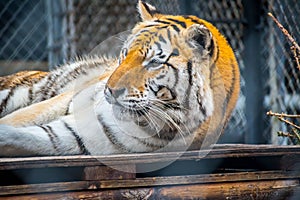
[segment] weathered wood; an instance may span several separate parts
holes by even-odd
[[[77,192],[57,193],[43,194],[25,195],[21,195],[13,197],[12,196],[8,197],[0,197],[0,200],[33,200],[31,199],[38,200],[47,200],[51,199],[60,200],[71,200],[75,199],[88,200],[95,199],[100,200],[104,199],[115,200],[125,199],[136,200],[158,199],[157,198],[153,198],[155,188],[139,188],[137,189],[128,189],[114,190],[96,191],[92,191],[86,192],[88,191]]]
[[[277,181],[248,182],[222,183],[205,184],[195,185],[189,185],[165,187],[145,188],[122,189],[116,190],[85,191],[78,192],[56,193],[45,194],[23,195],[12,197],[0,197],[0,199],[7,199],[12,200],[19,199],[26,200],[33,199],[42,200],[55,199],[59,200],[74,199],[117,199],[115,200],[124,199],[142,199],[146,200],[167,199],[211,199],[215,200],[222,199],[253,200],[251,199],[259,200],[272,199],[276,200],[295,199],[299,199],[300,189],[298,182],[294,180],[286,181],[287,180]]]
[[[204,184],[211,183],[228,183],[229,185],[234,182],[239,182],[254,181],[258,182],[268,180],[276,181],[287,180],[291,180],[295,183],[298,183],[298,179],[300,178],[300,171],[289,171],[285,172],[281,171],[267,171],[265,172],[250,172],[230,173],[210,174],[206,174],[186,176],[153,177],[141,178],[130,180],[113,180],[91,181],[63,182],[65,183],[48,183],[38,184],[22,185],[4,186],[0,186],[0,195],[4,195],[36,193],[56,192],[60,192],[84,190],[112,189],[126,188],[145,187],[167,186],[178,185]]]
[[[35,168],[52,167],[64,167],[87,166],[97,166],[105,164],[110,166],[112,165],[135,164],[142,163],[165,162],[177,160],[179,161],[188,160],[196,160],[203,159],[204,155],[206,159],[229,158],[263,157],[262,156],[272,157],[292,155],[298,158],[300,157],[300,146],[284,146],[262,145],[244,145],[239,145],[235,148],[234,146],[229,147],[225,145],[221,148],[220,144],[216,149],[196,151],[178,152],[154,153],[126,154],[98,156],[86,156],[82,155],[76,156],[62,156],[40,157],[14,158],[0,158],[0,170],[13,169]]]
[[[283,200],[288,199],[292,197],[299,197],[300,188],[298,181],[292,180],[283,180],[281,181],[271,181],[249,182],[242,182],[226,184],[222,183],[197,185],[181,186],[166,188],[162,188],[159,193],[159,197],[162,199],[209,199],[216,200],[220,199],[225,200],[223,199],[251,200],[253,199],[258,200],[263,199],[278,200],[282,199]]]
[[[109,167],[105,166],[99,166],[89,167],[85,167],[83,173],[83,180],[107,180],[126,179],[133,179],[136,177],[135,170],[135,165],[123,165],[121,166],[116,166],[114,169],[114,166]]]
[[[17,172],[28,173],[44,172],[59,177],[58,182],[51,181],[51,177],[26,184],[22,182],[13,182],[0,187],[0,198],[16,199],[95,199],[179,199],[190,199],[194,198],[207,199],[283,199],[300,194],[300,146],[245,145],[237,145],[214,145],[214,149],[210,150],[179,152],[131,154],[96,156],[67,156],[45,157],[11,158],[0,158],[0,165],[1,177],[7,177],[5,172]],[[177,166],[184,172],[176,176],[172,170],[170,176],[158,176],[150,177],[147,173],[142,176],[135,177],[135,173],[129,173],[148,165],[173,161],[178,161],[170,166]],[[189,169],[194,167],[198,169],[207,168],[212,168],[212,171],[204,172],[189,173]],[[65,173],[73,176],[71,172],[75,172],[77,178],[71,179],[59,176]],[[106,167],[105,165],[113,166],[113,168]],[[121,169],[121,173],[115,169]],[[175,173],[179,171],[176,167]],[[58,169],[59,174],[55,173]]]

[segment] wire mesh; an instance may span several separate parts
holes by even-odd
[[[294,114],[300,113],[300,73],[296,66],[292,51],[290,50],[291,45],[285,36],[273,21],[269,18],[263,18],[263,39],[262,43],[265,44],[262,50],[261,57],[265,62],[263,67],[267,73],[268,76],[265,87],[265,98],[264,103],[266,111],[271,110],[274,112]],[[300,3],[296,0],[273,0],[264,2],[264,8],[267,12],[271,12],[289,32],[299,44],[300,38],[300,30],[299,26],[300,22]],[[283,123],[274,118],[265,117],[267,127],[265,131],[265,137],[270,138],[270,142],[274,144],[281,144],[288,143],[287,139],[278,138],[276,134],[277,131],[289,131],[288,127]]]
[[[239,64],[240,69],[243,70],[244,66],[242,55],[244,50],[243,39],[243,30],[244,26],[243,21],[243,10],[242,1],[240,0],[233,1],[221,0],[200,1],[192,0],[190,7],[193,8],[193,13],[201,18],[211,22],[223,33],[234,50],[236,56]],[[245,114],[245,98],[243,92],[245,84],[242,76],[241,78],[241,90],[240,97],[237,103],[236,108],[233,113],[230,121],[225,131],[227,138],[225,141],[236,142],[241,142],[243,135],[245,134],[247,121]]]
[[[139,19],[136,10],[136,2],[132,1],[117,0],[107,1],[96,1],[90,2],[82,0],[76,0],[74,5],[75,13],[76,40],[77,52],[83,53],[87,53],[97,44],[98,44],[108,36],[132,28]],[[164,1],[153,0],[148,2],[156,6],[157,9],[165,13],[174,14],[178,14],[184,12],[188,14],[189,11],[184,11],[180,9],[180,6],[188,3],[193,8],[193,14],[197,15],[214,23],[229,40],[234,49],[241,67],[243,64],[241,54],[244,48],[243,46],[242,37],[243,32],[242,15],[243,10],[242,7],[241,0],[237,1],[198,1],[193,0],[185,1],[172,0]],[[241,93],[241,97],[226,131],[229,134],[235,134],[238,129],[241,136],[245,131],[246,119],[244,113],[244,97]],[[227,12],[222,12],[223,10],[227,10]]]
[[[107,38],[123,31],[130,30],[139,19],[136,9],[136,1],[124,0],[101,0],[95,1],[87,0],[0,0],[0,76],[25,69],[44,69],[59,64],[75,56],[89,53],[96,46]],[[299,73],[295,67],[289,45],[284,36],[272,21],[265,14],[262,18],[259,30],[262,34],[262,48],[261,53],[262,67],[266,73],[264,105],[266,111],[270,109],[278,112],[299,113],[300,109],[299,82]],[[234,50],[242,72],[245,67],[243,53],[248,50],[244,45],[243,39],[245,32],[244,28],[247,24],[244,19],[243,0],[209,0],[205,1],[191,0],[151,0],[146,1],[154,5],[162,12],[173,14],[191,14],[196,15],[215,24],[226,37]],[[300,10],[298,0],[263,0],[263,8],[265,12],[271,11],[295,37],[299,41],[299,32]],[[226,131],[227,135],[232,138],[236,138],[240,142],[246,133],[247,120],[245,114],[245,98],[243,94],[247,86],[242,76],[241,80],[242,91],[235,110]],[[266,128],[263,133],[274,143],[278,143],[278,138],[273,136],[276,130],[286,130],[286,126],[272,118],[265,117]]]
[[[45,51],[47,35],[45,33],[47,29],[44,1],[38,0],[0,0],[0,68],[1,66],[0,75],[4,75],[18,71],[23,68],[31,69],[35,68],[46,69],[47,51]]]

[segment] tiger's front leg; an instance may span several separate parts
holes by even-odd
[[[72,127],[65,128],[61,121],[53,122],[53,127],[48,126],[50,125],[33,126],[16,128],[11,126],[4,125],[0,125],[0,157],[21,156],[32,156],[55,155],[67,155],[82,154],[80,147],[76,142],[76,137],[69,133],[71,128]],[[70,117],[65,118],[65,123],[72,124]],[[59,129],[59,137],[55,132]]]
[[[66,92],[47,100],[37,103],[31,105],[24,108],[18,110],[0,119],[0,124],[11,125],[9,126],[17,127],[21,127],[33,125],[38,124],[44,124],[54,120],[61,116],[65,115],[68,110],[69,104],[70,103],[73,96],[73,92]]]

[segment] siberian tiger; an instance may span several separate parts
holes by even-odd
[[[90,154],[95,155],[106,154],[191,149],[199,149],[205,140],[207,145],[214,142],[228,120],[237,100],[239,93],[239,71],[237,62],[232,49],[226,40],[214,26],[208,22],[193,16],[182,16],[166,15],[159,12],[152,5],[139,1],[137,7],[142,20],[132,30],[122,48],[119,58],[85,57],[64,65],[51,72],[25,72],[1,78],[0,91],[0,141],[0,156],[68,155],[81,154]]]

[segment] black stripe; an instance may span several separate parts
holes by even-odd
[[[110,127],[105,123],[102,116],[100,115],[97,116],[99,122],[101,123],[103,130],[108,139],[110,140],[112,144],[116,145],[117,148],[123,152],[129,152],[127,153],[134,152],[132,151],[126,147],[123,143],[122,144],[114,134]]]
[[[56,152],[60,152],[58,150],[58,146],[55,140],[57,139],[57,136],[53,131],[51,127],[47,125],[46,126],[40,125],[36,125],[39,127],[43,129],[47,134],[53,147]]]
[[[159,20],[155,20],[155,22],[158,22],[164,24],[170,25],[170,22]]]
[[[180,29],[174,24],[171,25],[176,32],[180,32]]]
[[[214,53],[215,47],[214,49],[215,45],[214,47],[214,41],[215,40],[211,39],[211,42],[207,49],[208,49],[210,57],[212,58]]]
[[[220,51],[218,46],[216,46],[217,56],[216,54],[215,63],[219,58]]]
[[[190,20],[194,23],[199,24],[201,24],[199,20],[196,19],[191,16],[185,16],[185,18]]]
[[[29,89],[28,94],[28,99],[30,103],[33,101],[33,88],[32,85]]]
[[[167,26],[160,26],[156,25],[156,29],[159,30],[164,29],[169,27]]]
[[[70,114],[69,110],[70,112],[70,105],[72,102],[75,96],[73,96],[73,98],[69,101],[67,105],[68,105],[66,108],[64,115],[69,115]],[[76,95],[79,93],[75,94]]]
[[[193,81],[192,70],[192,65],[191,61],[188,61],[187,64],[187,70],[188,74],[189,78],[188,76],[189,80],[189,84],[192,85],[193,85]]]
[[[147,3],[143,2],[141,3],[145,6],[144,7],[151,16],[152,16],[157,13],[159,13],[159,11],[155,10],[150,10],[149,5],[148,7]]]
[[[70,131],[70,132],[74,137],[79,147],[82,154],[89,155],[91,154],[87,149],[84,144],[81,137],[76,133],[74,129],[70,128],[72,127],[64,121],[62,121],[64,126],[65,126],[66,129]]]
[[[204,116],[205,119],[207,116],[207,111],[205,107],[203,105],[203,99],[199,92],[200,91],[200,87],[198,87],[197,90],[198,91],[197,94],[197,101],[199,105],[200,110]]]
[[[170,42],[171,40],[171,34],[169,29],[167,29],[167,36],[169,40]]]
[[[167,20],[174,22],[180,25],[181,27],[186,28],[187,27],[185,22],[178,20],[170,18],[167,18]]]
[[[158,25],[154,24],[150,24],[152,25],[147,25],[143,27],[145,28],[154,27]]]
[[[158,42],[154,42],[155,45],[157,45],[158,49],[161,49],[161,44]]]
[[[15,90],[17,87],[12,87],[14,88],[11,88],[5,99],[2,100],[0,107],[0,113],[2,114],[6,108],[7,106],[7,104],[9,100],[14,94]]]
[[[53,74],[52,73],[48,75],[45,79],[46,80],[43,86],[40,88],[39,93],[42,94],[41,101],[47,100],[48,89],[47,85],[48,87],[49,81],[50,81]]]
[[[158,80],[163,79],[166,75],[167,74],[161,74],[157,77],[155,78]]]
[[[160,34],[159,36],[159,40],[164,43],[167,43],[163,36]]]
[[[140,37],[141,33],[149,33],[150,32],[147,28],[146,30],[142,30],[138,33],[140,33],[139,35]],[[148,34],[144,34],[146,36],[150,36]]]
[[[188,80],[189,84],[185,94],[186,98],[184,103],[185,105],[185,107],[190,108],[190,104],[189,99],[190,98],[191,88],[193,84],[192,71],[192,65],[191,61],[188,61],[187,64]]]
[[[179,56],[179,50],[176,48],[174,48],[171,54],[173,56]]]

